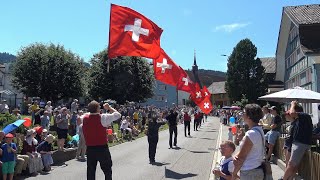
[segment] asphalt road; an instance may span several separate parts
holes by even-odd
[[[149,165],[148,154],[148,145],[146,137],[141,138],[136,140],[118,145],[110,148],[110,150],[113,162],[113,180],[150,180],[173,179],[190,179],[205,180],[209,179],[210,170],[213,160],[213,155],[216,144],[216,139],[219,132],[219,123],[218,118],[208,117],[208,121],[196,132],[193,131],[193,124],[191,124],[191,138],[184,137],[184,125],[178,125],[178,148],[174,149],[168,149],[169,145],[168,143],[169,135],[168,129],[159,133],[159,141],[157,149],[156,160],[157,164],[153,165]],[[86,179],[86,162],[81,162],[74,160],[70,160],[64,165],[55,167],[49,174],[40,174],[35,177],[30,177],[26,179],[65,180],[63,179],[74,180],[79,180]],[[105,178],[98,164],[96,174],[97,180],[101,180]]]

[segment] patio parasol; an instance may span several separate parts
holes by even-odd
[[[241,108],[237,106],[231,106],[230,110],[231,109],[236,110],[241,110]]]
[[[314,91],[303,89],[305,88],[297,87],[293,87],[295,88],[288,89],[274,93],[260,97],[257,99],[262,100],[278,102],[288,102],[297,100],[300,103],[320,103],[320,93]]]
[[[222,109],[231,109],[231,107],[229,106],[223,106]]]
[[[2,130],[5,134],[7,134],[18,128],[19,126],[25,122],[25,120],[19,120],[15,121],[15,122],[8,125]]]

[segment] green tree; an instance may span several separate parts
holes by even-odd
[[[242,94],[242,97],[240,101],[236,101],[233,105],[240,107],[241,107],[242,110],[248,103],[248,99],[247,99],[245,94]]]
[[[226,85],[226,91],[228,94],[231,101],[239,101],[244,93],[249,102],[256,102],[258,97],[264,95],[267,91],[268,84],[266,80],[265,69],[261,64],[261,60],[258,58],[256,58],[257,53],[257,49],[255,45],[248,39],[244,39],[239,42],[234,49],[228,60],[227,80]]]
[[[18,53],[17,60],[12,66],[13,70],[12,73],[13,77],[12,81],[12,85],[26,95],[31,97],[36,96],[48,100],[56,101],[62,99],[72,98],[82,96],[84,91],[84,80],[83,76],[84,70],[83,62],[80,57],[70,51],[66,51],[63,46],[54,44],[46,45],[39,43],[35,43],[21,49]]]
[[[154,79],[153,72],[149,64],[146,59],[141,58],[137,57],[118,57],[110,60],[109,72],[106,71],[108,66],[107,60],[108,60],[106,51],[105,50],[97,54],[95,54],[91,61],[92,65],[90,71],[88,88],[88,92],[91,98],[100,100],[111,99],[115,100],[119,103],[125,103],[126,101],[143,102],[149,98],[153,97]]]

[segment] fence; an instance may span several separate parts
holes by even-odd
[[[302,177],[307,180],[319,180],[320,178],[320,173],[319,169],[320,165],[320,154],[317,152],[320,152],[320,147],[318,142],[317,142],[312,146],[311,150],[306,153],[305,154],[301,162],[299,167],[298,174]],[[285,134],[282,134],[282,137],[279,138],[276,144],[275,150],[274,152],[275,156],[282,160],[284,163],[286,159],[285,156],[285,152],[283,148],[284,143],[285,139]]]

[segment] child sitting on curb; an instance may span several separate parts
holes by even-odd
[[[6,143],[1,146],[0,155],[2,155],[2,157],[1,161],[3,162],[2,165],[3,180],[6,180],[8,175],[8,179],[11,180],[13,179],[14,170],[15,166],[15,154],[17,149],[16,144],[12,142],[14,136],[10,133],[8,133],[5,137],[5,141]]]
[[[234,153],[235,149],[235,144],[231,141],[225,141],[220,144],[220,148],[219,148],[222,155],[222,157],[220,161],[219,168],[212,171],[215,175],[220,177],[220,180],[228,180],[232,178],[232,173],[234,169],[233,159],[232,154]]]

